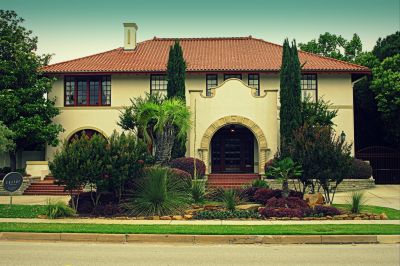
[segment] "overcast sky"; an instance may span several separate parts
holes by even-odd
[[[400,0],[258,0],[238,1],[234,0],[224,1],[212,0],[184,1],[164,0],[115,0],[109,1],[93,0],[0,0],[0,9],[9,9],[14,10],[25,19],[25,27],[32,30],[39,39],[39,53],[54,53],[52,63],[63,61],[117,48],[123,45],[123,22],[135,22],[139,25],[138,42],[154,37],[215,37],[252,36],[280,44],[286,36],[299,42],[305,42],[318,37],[320,33],[328,32],[342,35],[346,39],[351,38],[354,32],[360,35],[365,50],[371,50],[377,39],[393,33],[400,28]]]

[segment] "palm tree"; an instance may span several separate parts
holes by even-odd
[[[166,99],[158,95],[147,95],[146,98],[139,98],[131,99],[132,104],[130,107],[126,107],[120,116],[120,122],[118,123],[123,129],[130,130],[136,130],[138,137],[143,138],[150,147],[154,147],[154,152],[156,164],[166,165],[171,160],[171,151],[176,137],[181,138],[185,137],[190,127],[190,111],[183,100],[176,98]]]

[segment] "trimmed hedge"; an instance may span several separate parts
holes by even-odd
[[[371,177],[372,175],[372,167],[366,162],[362,160],[358,159],[354,159],[352,163],[352,171],[351,178],[354,179],[367,179]]]
[[[187,172],[194,178],[194,161],[195,159],[191,157],[180,157],[182,158],[177,158],[171,161],[170,163],[170,167],[172,168],[176,168]],[[196,158],[196,176],[202,178],[205,174],[205,169],[206,167],[204,162],[199,159]]]

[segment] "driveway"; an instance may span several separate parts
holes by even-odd
[[[376,185],[376,187],[371,189],[363,190],[366,200],[365,204],[370,205],[386,207],[392,208],[400,210],[400,185]],[[350,197],[351,192],[340,192],[335,194],[334,203],[347,203]]]

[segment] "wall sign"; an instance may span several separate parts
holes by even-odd
[[[14,192],[18,190],[22,185],[23,181],[23,177],[20,173],[16,172],[9,172],[3,179],[3,186],[6,191],[10,192]]]

